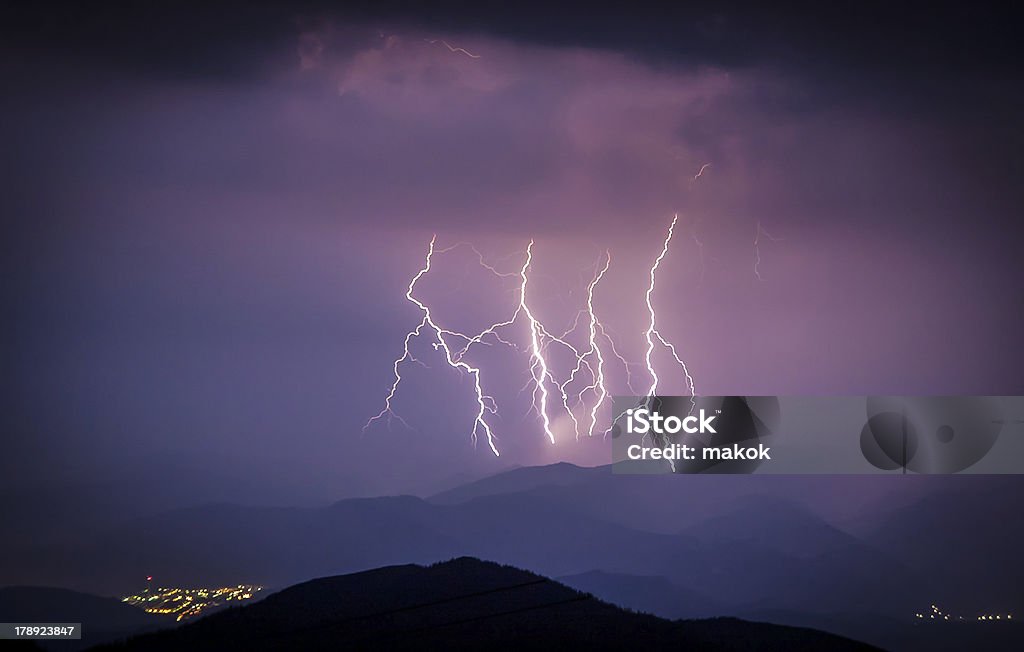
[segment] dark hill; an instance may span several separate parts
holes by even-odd
[[[166,619],[149,614],[140,609],[123,603],[119,599],[103,597],[57,588],[33,587],[10,587],[0,589],[0,622],[37,623],[84,623],[81,641],[48,641],[41,647],[64,650],[74,650],[121,638],[142,631],[153,630],[170,625]]]
[[[797,650],[873,650],[861,643],[812,630],[728,619],[669,621],[620,609],[543,577],[513,568],[466,557],[430,566],[403,565],[310,581],[281,591],[256,604],[225,611],[174,630],[140,636],[106,650],[188,650],[457,649],[581,649],[606,649]]]

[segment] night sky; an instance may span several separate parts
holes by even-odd
[[[519,391],[529,376],[522,354],[490,347],[479,356],[488,388],[506,408],[496,427],[503,456],[471,444],[470,381],[446,369],[425,341],[416,351],[430,369],[412,366],[395,404],[414,429],[361,426],[381,408],[404,337],[421,316],[403,296],[434,232],[441,248],[469,240],[502,272],[516,272],[533,238],[538,310],[552,325],[568,326],[600,256],[609,249],[613,263],[596,305],[633,361],[641,360],[645,275],[674,213],[681,221],[655,295],[663,329],[680,348],[703,394],[1024,394],[1024,302],[1021,55],[1015,18],[974,2],[952,6],[853,3],[773,12],[757,3],[715,2],[663,10],[630,3],[617,10],[545,3],[447,3],[412,11],[395,3],[186,6],[176,3],[101,10],[74,5],[3,9],[0,187],[3,209],[0,264],[2,391],[0,490],[8,500],[98,500],[144,482],[125,501],[160,507],[216,500],[278,504],[324,502],[348,496],[429,491],[506,467],[564,460],[600,464],[608,452],[602,442],[547,441]],[[482,271],[466,247],[445,254],[419,288],[446,324],[472,331],[502,317],[515,303],[515,284]],[[759,226],[774,237],[760,240],[758,270],[753,245]],[[670,376],[664,389],[682,393],[682,379]],[[617,372],[611,384],[625,394],[625,377]]]

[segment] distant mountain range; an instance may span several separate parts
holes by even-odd
[[[688,649],[732,651],[761,650],[871,650],[864,644],[814,630],[748,622],[729,618],[673,622],[620,609],[541,576],[514,568],[467,558],[462,558],[425,567],[412,565],[395,566],[354,574],[318,579],[288,588],[255,604],[221,612],[170,631],[140,636],[102,650],[134,651],[243,649],[247,650],[438,649],[453,650],[502,649],[618,649],[669,650]]]
[[[343,500],[324,508],[272,508],[208,505],[133,519],[72,543],[42,545],[0,541],[0,584],[45,584],[116,596],[138,588],[147,575],[178,586],[254,584],[281,588],[315,578],[402,564],[427,564],[462,556],[491,560],[557,578],[615,604],[673,618],[741,616],[821,628],[884,646],[903,639],[915,613],[934,603],[961,610],[1024,611],[1024,566],[1015,549],[1023,527],[1008,496],[1024,495],[1020,478],[934,478],[887,476],[857,478],[612,475],[609,469],[558,465],[515,469],[423,499],[407,496]]]

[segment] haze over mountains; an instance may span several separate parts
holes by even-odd
[[[0,583],[61,586],[112,596],[137,588],[147,574],[179,586],[256,583],[277,589],[315,578],[402,564],[429,564],[463,555],[508,564],[550,577],[614,603],[675,619],[731,615],[824,628],[884,646],[930,603],[967,614],[986,609],[1002,612],[1021,611],[1024,568],[1015,551],[1022,527],[1005,498],[1020,485],[1019,479],[894,477],[828,478],[613,476],[608,469],[557,465],[512,470],[425,499],[409,496],[343,500],[323,508],[273,508],[209,505],[138,518],[98,531],[83,544],[30,545],[6,542],[0,568]],[[860,506],[840,512],[829,502],[836,493],[815,491],[822,482],[864,492]]]

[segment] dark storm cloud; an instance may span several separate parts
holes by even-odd
[[[573,3],[443,1],[428,4],[386,1],[338,3],[308,0],[304,2],[142,3],[112,3],[102,6],[58,2],[17,5],[4,10],[8,46],[94,57],[127,68],[181,76],[233,74],[253,66],[252,54],[289,41],[296,25],[308,25],[322,19],[415,26],[443,32],[476,33],[541,45],[611,49],[664,60],[684,59],[733,67],[770,63],[850,75],[902,77],[911,72],[924,83],[937,72],[947,75],[980,74],[997,77],[1015,72],[1021,54],[1014,12],[1003,3],[890,3],[886,2],[766,3],[749,1],[609,4]]]

